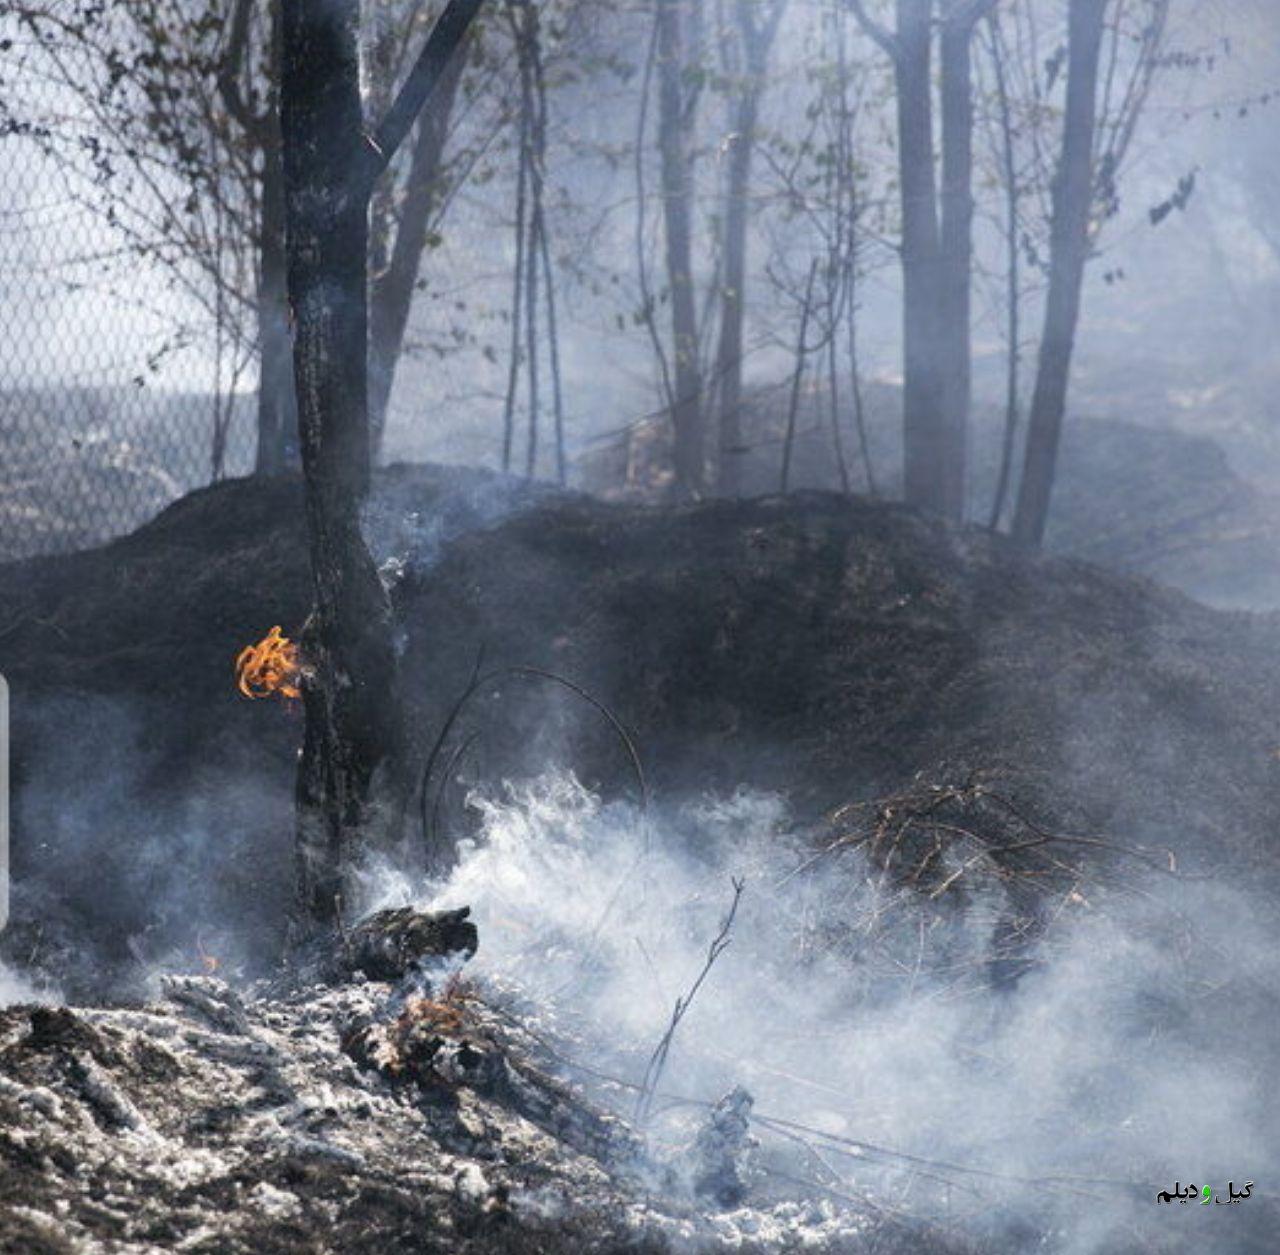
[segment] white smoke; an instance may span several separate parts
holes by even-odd
[[[51,987],[34,983],[0,959],[0,1009],[21,1004],[50,1004],[62,1001],[61,994]]]
[[[1177,1181],[1213,1184],[1275,1178],[1274,1104],[1263,1100],[1268,1062],[1255,1034],[1259,1019],[1274,1026],[1280,976],[1258,958],[1275,952],[1275,926],[1238,892],[1174,883],[1074,893],[1041,943],[1038,961],[1012,988],[994,989],[984,973],[994,925],[1007,905],[997,888],[970,897],[963,910],[926,911],[891,888],[854,852],[813,860],[777,798],[743,793],[645,817],[629,804],[603,804],[568,774],[553,774],[471,801],[483,821],[447,884],[417,895],[425,906],[471,905],[481,934],[476,976],[519,991],[551,1033],[563,1028],[589,1066],[635,1084],[681,996],[697,976],[732,899],[732,877],[747,881],[730,942],[681,1025],[660,1087],[669,1094],[712,1101],[737,1083],[753,1092],[758,1114],[803,1124],[829,1164],[842,1164],[852,1184],[928,1212],[963,1198],[976,1214],[996,1201],[1040,1220],[1056,1215],[1061,1250],[1099,1252],[1148,1225],[1168,1241],[1170,1217],[1156,1210],[1155,1193]],[[411,880],[383,878],[370,904],[414,899]],[[845,1139],[970,1170],[963,1173],[851,1148]],[[1208,1231],[1182,1207],[1176,1221],[1204,1242]],[[1212,1249],[1234,1249],[1219,1230]]]

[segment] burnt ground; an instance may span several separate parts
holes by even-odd
[[[423,1252],[478,1255],[734,1250],[751,1254],[804,1248],[825,1255],[906,1255],[927,1235],[936,1255],[971,1255],[963,1241],[847,1201],[761,1199],[753,1206],[706,1207],[687,1164],[688,1145],[649,1157],[630,1130],[576,1087],[549,1074],[545,1054],[515,1016],[470,996],[458,1005],[410,1003],[432,1053],[416,1061],[393,1059],[382,1069],[352,1055],[352,1030],[385,1021],[393,986],[369,981],[242,997],[212,978],[176,978],[152,1003],[124,1010],[0,1010],[0,1251],[8,1255],[57,1255],[102,1250],[145,1253],[184,1250],[220,1255]]]
[[[1280,625],[1274,617],[1214,611],[1156,585],[1069,560],[1024,561],[979,529],[954,529],[894,505],[819,493],[668,509],[610,504],[523,487],[480,473],[397,467],[382,474],[371,524],[403,619],[403,691],[410,707],[410,762],[421,762],[483,651],[487,673],[518,665],[551,671],[585,687],[631,730],[656,795],[755,788],[783,791],[802,824],[840,805],[897,791],[917,776],[954,783],[976,768],[1008,773],[1025,803],[1058,828],[1153,848],[1158,862],[1275,882],[1274,816],[1280,808]],[[306,614],[308,581],[298,482],[233,481],[189,495],[137,532],[102,549],[0,567],[0,667],[12,686],[18,924],[53,913],[94,930],[96,942],[120,960],[180,942],[229,915],[276,922],[289,879],[290,778],[300,729],[295,711],[238,696],[230,670],[237,651],[276,623],[295,633]],[[509,674],[486,686],[460,720],[431,783],[445,829],[466,823],[461,788],[561,759],[606,793],[635,789],[628,761],[609,725],[582,699],[550,680]],[[58,941],[47,929],[29,944],[51,960]],[[57,884],[58,910],[42,895]]]
[[[1224,451],[1232,432],[1219,428],[1221,440],[1169,427],[1169,406],[1115,406],[1141,372],[1132,377],[1113,377],[1099,394],[1113,399],[1107,407],[1075,414],[1064,428],[1046,544],[1051,553],[1085,560],[1168,584],[1212,604],[1234,608],[1275,608],[1280,581],[1280,500],[1266,488],[1267,440],[1236,442],[1232,460]],[[670,466],[669,430],[660,420],[646,419],[611,439],[598,442],[581,462],[584,483],[600,496],[652,501],[660,495]],[[744,452],[740,470],[747,493],[754,495],[778,491],[787,412],[778,388],[759,390],[748,397],[744,410]],[[828,413],[829,395],[817,388],[798,416],[790,473],[791,488],[837,491],[841,486]],[[901,395],[898,387],[875,382],[864,389],[867,447],[876,487],[889,498],[901,496]],[[979,405],[972,416],[968,516],[988,520],[998,483],[1004,432],[1003,414]],[[865,490],[868,482],[849,399],[842,398],[841,420],[846,468],[854,490]],[[1220,413],[1199,415],[1206,428],[1216,427]],[[1013,503],[1005,501],[1005,524]]]
[[[833,1195],[752,1199],[743,1214],[655,1201],[540,1107],[448,1077],[445,1098],[367,1074],[341,1049],[353,1018],[370,1015],[391,990],[362,980],[331,991],[250,989],[242,1005],[220,984],[143,1007],[137,978],[157,969],[260,973],[276,962],[290,880],[291,774],[300,726],[287,706],[238,698],[231,679],[235,653],[277,623],[296,633],[309,600],[298,483],[234,481],[190,495],[133,535],[96,551],[0,567],[0,667],[11,683],[14,724],[14,920],[1,941],[9,964],[55,976],[68,996],[100,1009],[5,1012],[0,1020],[0,1207],[7,1212],[0,1249],[389,1250],[632,1250],[703,1247],[858,1251],[964,1249],[1074,1249],[1070,1229],[1028,1228],[998,1212],[948,1234],[872,1223],[884,1213]],[[465,790],[561,760],[604,795],[635,793],[633,771],[609,723],[580,695],[535,672],[555,673],[593,694],[631,731],[657,802],[747,787],[784,793],[797,829],[825,837],[832,810],[898,792],[914,796],[890,809],[910,822],[942,796],[971,824],[964,791],[976,770],[995,773],[1019,810],[1022,835],[1045,829],[1109,843],[1072,847],[1093,861],[1276,889],[1274,823],[1280,787],[1280,625],[1273,617],[1217,612],[1155,585],[1061,558],[1027,562],[978,529],[954,529],[889,504],[817,493],[670,509],[601,503],[472,473],[398,467],[381,475],[370,525],[400,612],[410,761],[421,764],[482,654],[485,680],[440,755],[429,798],[446,833],[468,831]],[[1235,1022],[1240,1042],[1274,1019],[1272,995],[1260,985],[1248,1003],[1208,993],[1191,1024]],[[507,1058],[537,1055],[517,1027],[496,1048]],[[501,990],[468,1011],[494,1034]],[[1182,1249],[1176,1228],[1161,1231],[1144,1249]],[[872,823],[871,853],[904,830]],[[549,1090],[593,1121],[591,1100]],[[1263,1238],[1243,1237],[1231,1250],[1267,1250]],[[1248,1213],[1266,1230],[1270,1201]],[[1158,1005],[1152,1031],[1169,1032]]]

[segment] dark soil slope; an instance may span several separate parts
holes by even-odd
[[[1046,543],[1049,551],[1155,579],[1224,607],[1274,608],[1280,601],[1280,501],[1257,485],[1266,479],[1238,473],[1217,440],[1169,427],[1167,406],[1151,417],[1152,425],[1079,414],[1065,424]],[[651,417],[596,447],[581,463],[586,484],[599,495],[628,500],[656,500],[667,486],[670,436],[666,423]],[[744,414],[746,453],[741,470],[748,493],[776,492],[784,449],[787,411],[775,390],[762,390],[749,397]],[[895,387],[877,383],[866,389],[866,437],[876,484],[884,495],[901,494],[901,392]],[[793,488],[836,491],[841,485],[828,416],[829,399],[815,393],[812,412],[801,419],[795,437],[788,481]],[[999,477],[1004,438],[1004,411],[979,406],[973,417],[968,516],[977,520],[989,518]],[[859,445],[849,445],[848,460],[851,483],[858,490],[868,483]],[[842,414],[843,431],[857,430],[854,413]],[[1237,464],[1250,466],[1249,458],[1237,449]],[[1005,501],[1005,522],[1013,502]]]
[[[475,473],[396,468],[383,475],[371,524],[404,620],[404,686],[422,759],[484,648],[487,671],[520,665],[551,671],[586,687],[632,731],[657,792],[761,787],[786,791],[801,817],[900,786],[918,772],[954,777],[974,767],[1003,766],[1064,823],[1175,851],[1182,866],[1224,864],[1271,876],[1273,819],[1280,809],[1280,634],[1273,618],[1218,613],[1154,586],[1067,561],[1024,562],[980,531],[951,529],[896,506],[819,494],[661,510],[555,496]],[[100,550],[0,568],[0,666],[12,685],[15,728],[15,865],[20,884],[45,883],[111,917],[129,935],[182,886],[171,930],[217,914],[243,895],[279,897],[288,878],[290,776],[299,727],[296,714],[235,695],[230,666],[238,649],[277,623],[296,631],[307,607],[307,569],[297,483],[230,482],[187,497],[136,534]],[[446,821],[463,814],[454,776],[474,783],[560,758],[606,789],[630,787],[630,768],[605,720],[575,693],[537,676],[497,677],[465,712],[436,777]]]
[[[979,531],[952,529],[895,506],[816,494],[664,511],[581,502],[551,504],[453,544],[438,564],[404,584],[401,600],[410,627],[406,672],[420,692],[453,696],[479,641],[492,662],[524,663],[575,678],[605,700],[636,734],[660,785],[729,790],[743,783],[785,790],[805,812],[898,786],[917,771],[951,774],[979,767],[1011,767],[1063,814],[1081,815],[1118,837],[1172,847],[1188,859],[1267,859],[1268,834],[1280,800],[1279,643],[1273,619],[1218,613],[1153,585],[1063,560],[1027,563]],[[512,696],[501,704],[499,719],[531,743]],[[527,717],[546,719],[546,686]]]

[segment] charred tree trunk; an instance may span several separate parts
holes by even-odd
[[[1012,531],[1015,543],[1025,550],[1037,550],[1043,542],[1051,501],[1085,269],[1089,252],[1089,227],[1094,198],[1094,148],[1099,63],[1107,0],[1070,0],[1067,95],[1061,153],[1053,189],[1053,206],[1050,239],[1050,274],[1043,331],[1029,419],[1023,476],[1018,495]]]
[[[744,80],[733,117],[726,188],[722,251],[723,265],[719,334],[715,371],[719,400],[719,439],[718,486],[723,495],[737,496],[741,490],[741,460],[744,453],[741,426],[745,297],[747,262],[748,202],[760,100],[770,52],[787,0],[776,0],[763,22],[757,22],[751,0],[737,0],[735,16],[743,53]]]
[[[345,876],[379,826],[378,779],[387,770],[397,730],[395,668],[389,601],[361,531],[361,509],[369,491],[371,459],[367,370],[368,327],[367,304],[368,212],[373,187],[435,86],[481,4],[476,0],[448,5],[400,95],[374,137],[365,134],[359,89],[358,0],[284,0],[281,102],[289,293],[296,324],[294,361],[315,607],[302,637],[306,726],[297,782],[299,910],[305,927],[330,927],[340,921]]]
[[[699,496],[703,490],[705,453],[702,384],[692,258],[692,194],[688,132],[690,121],[685,92],[686,52],[684,0],[657,0],[656,10],[659,89],[659,135],[668,281],[671,299],[674,364],[674,403],[672,413],[676,491],[683,496]]]
[[[300,435],[315,602],[302,644],[308,672],[304,690],[306,730],[298,777],[298,874],[301,911],[310,922],[328,926],[340,919],[344,873],[370,823],[374,776],[389,754],[395,686],[388,599],[361,532],[361,508],[369,489],[370,453],[366,379],[368,194],[356,179],[356,141],[363,131],[358,64],[358,4],[328,0],[286,0],[282,85],[289,289],[296,318],[295,363]]]

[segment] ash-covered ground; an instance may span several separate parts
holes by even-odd
[[[421,955],[405,967],[400,946],[395,961],[364,962],[392,980],[371,980],[355,959],[323,983],[237,992],[218,978],[168,975],[156,1000],[124,1009],[15,1008],[0,1014],[0,1212],[4,1219],[0,1250],[26,1253],[95,1250],[244,1252],[805,1250],[907,1251],[927,1239],[932,1250],[961,1252],[969,1246],[883,1202],[794,1177],[794,1157],[765,1154],[751,1131],[752,1099],[739,1087],[714,1104],[685,1103],[685,1116],[647,1140],[609,1109],[628,1086],[564,1052],[590,1049],[581,1038],[571,1045],[547,1013],[495,979],[469,982],[445,956]],[[594,1076],[600,1099],[571,1079]]]
[[[298,484],[229,483],[183,500],[142,531],[102,550],[0,568],[0,660],[14,697],[14,921],[0,940],[8,999],[69,1005],[4,1011],[0,1066],[0,1238],[11,1250],[533,1250],[728,1249],[952,1252],[1271,1251],[1277,1219],[1275,814],[1280,803],[1280,629],[1273,617],[1213,612],[1179,595],[1075,562],[1024,562],[985,534],[926,521],[900,507],[817,494],[667,510],[605,505],[480,476],[398,468],[384,474],[369,524],[400,616],[408,759],[431,762],[405,842],[367,857],[348,914],[471,909],[480,948],[455,979],[434,969],[389,974],[347,963],[319,980],[280,972],[291,876],[291,777],[300,724],[287,705],[237,697],[231,660],[276,622],[295,633],[308,604]],[[1192,1181],[1217,1193],[1254,1182],[1242,1204],[1157,1204],[1157,1193]],[[435,755],[431,752],[483,649],[486,679]],[[552,673],[590,692],[628,731],[645,783],[608,718]]]

